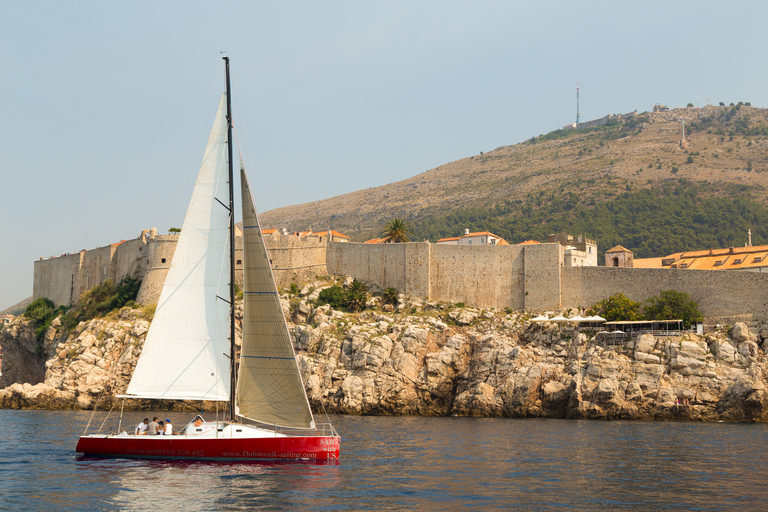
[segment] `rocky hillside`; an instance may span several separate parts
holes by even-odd
[[[348,234],[358,241],[379,231],[392,218],[403,218],[415,224],[426,217],[440,217],[460,208],[490,207],[508,201],[535,199],[540,208],[551,197],[565,197],[573,193],[576,205],[586,207],[609,199],[626,190],[650,189],[670,180],[684,180],[716,186],[716,194],[750,195],[766,204],[768,200],[763,192],[768,188],[768,110],[744,106],[732,107],[707,106],[660,113],[643,113],[627,123],[590,129],[561,130],[523,142],[446,164],[409,179],[324,200],[272,210],[261,215],[264,226],[293,230],[329,227]],[[681,145],[683,120],[686,126],[686,141]],[[455,237],[463,227],[456,226]]]
[[[365,312],[352,314],[313,304],[325,282],[306,287],[299,296],[283,296],[284,309],[290,316],[299,363],[314,410],[348,414],[398,414],[527,417],[768,421],[766,336],[768,325],[762,327],[758,338],[742,324],[701,337],[692,334],[669,338],[644,335],[621,346],[603,346],[588,332],[575,332],[563,324],[532,324],[526,314],[460,308],[456,305],[407,301],[402,296],[397,308],[383,307],[374,298]],[[51,326],[41,349],[28,346],[32,327],[19,319],[1,335],[6,357],[2,371],[26,350],[31,361],[40,352],[39,371],[33,371],[0,392],[0,405],[5,408],[92,408],[102,395],[100,408],[109,408],[115,395],[124,391],[147,332],[148,324],[139,310],[123,309],[115,319],[83,322],[68,336],[57,326]],[[160,407],[193,410],[196,404],[166,403]],[[128,408],[149,407],[146,403],[126,403]]]

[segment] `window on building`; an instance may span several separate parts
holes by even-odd
[[[469,240],[468,243],[470,246],[472,244],[472,240]]]
[[[241,265],[242,263],[242,261],[238,259],[236,262],[237,265]]]
[[[161,261],[161,263],[166,263],[166,258],[162,258]]]
[[[592,247],[589,247],[588,249],[588,253],[591,254],[592,254]]]

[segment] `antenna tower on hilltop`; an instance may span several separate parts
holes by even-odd
[[[577,93],[576,95],[577,103],[576,121],[577,125],[580,121],[579,102],[579,84],[577,83]]]

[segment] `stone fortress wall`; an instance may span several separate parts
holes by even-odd
[[[448,302],[463,302],[469,305],[500,310],[506,308],[539,312],[564,308],[584,308],[619,292],[636,301],[644,301],[664,290],[672,289],[690,294],[710,323],[733,323],[737,321],[768,320],[768,273],[711,270],[623,268],[619,267],[563,267],[563,247],[556,243],[498,246],[469,246],[422,243],[388,244],[363,244],[284,236],[276,233],[265,237],[278,286],[287,288],[291,282],[304,283],[327,274],[347,275],[385,288],[392,287],[409,296]],[[107,279],[118,282],[125,276],[142,278],[142,286],[137,301],[145,305],[157,302],[176,246],[177,236],[145,233],[137,239],[97,249],[35,262],[34,298],[47,297],[57,305],[74,303],[82,292]],[[236,282],[242,286],[242,239],[238,236],[236,243]]]
[[[125,277],[133,277],[143,280],[137,301],[142,304],[157,303],[178,241],[178,235],[158,235],[155,230],[146,230],[137,238],[108,246],[53,258],[34,261],[33,298],[47,297],[57,305],[73,305],[82,293],[109,279],[117,283]],[[326,253],[327,241],[311,237],[303,237],[274,235],[265,237],[274,271],[275,279],[279,287],[287,287],[292,282],[305,282],[326,274]],[[242,237],[235,237],[236,258],[235,282],[242,287]]]
[[[602,267],[566,267],[562,265],[563,251],[561,244],[549,243],[520,246],[465,246],[421,243],[386,244],[331,243],[328,248],[328,271],[333,274],[346,275],[376,284],[382,288],[393,286],[407,295],[439,301],[461,302],[478,307],[502,309],[507,308],[539,312],[564,308],[584,308],[619,292],[636,301],[644,301],[662,291],[671,289],[687,293],[697,302],[708,323],[733,323],[737,321],[768,320],[768,274],[738,271],[657,269]]]

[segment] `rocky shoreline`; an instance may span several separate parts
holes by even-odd
[[[297,356],[313,409],[330,413],[378,415],[448,415],[490,417],[521,417],[717,421],[768,421],[768,361],[761,337],[768,334],[768,324],[756,336],[742,323],[701,336],[690,333],[673,337],[640,336],[617,346],[601,345],[590,332],[576,331],[567,325],[529,322],[532,315],[461,307],[457,305],[401,299],[398,307],[382,306],[376,298],[369,302],[370,309],[360,313],[347,313],[314,304],[320,289],[329,283],[320,282],[304,288],[299,296],[283,295],[283,304],[295,341]],[[125,389],[141,351],[149,324],[141,310],[125,308],[111,317],[83,322],[70,334],[55,320],[41,344],[35,339],[33,324],[19,317],[0,334],[4,355],[0,408],[78,409],[108,409]],[[199,410],[201,403],[126,401],[125,409]]]

